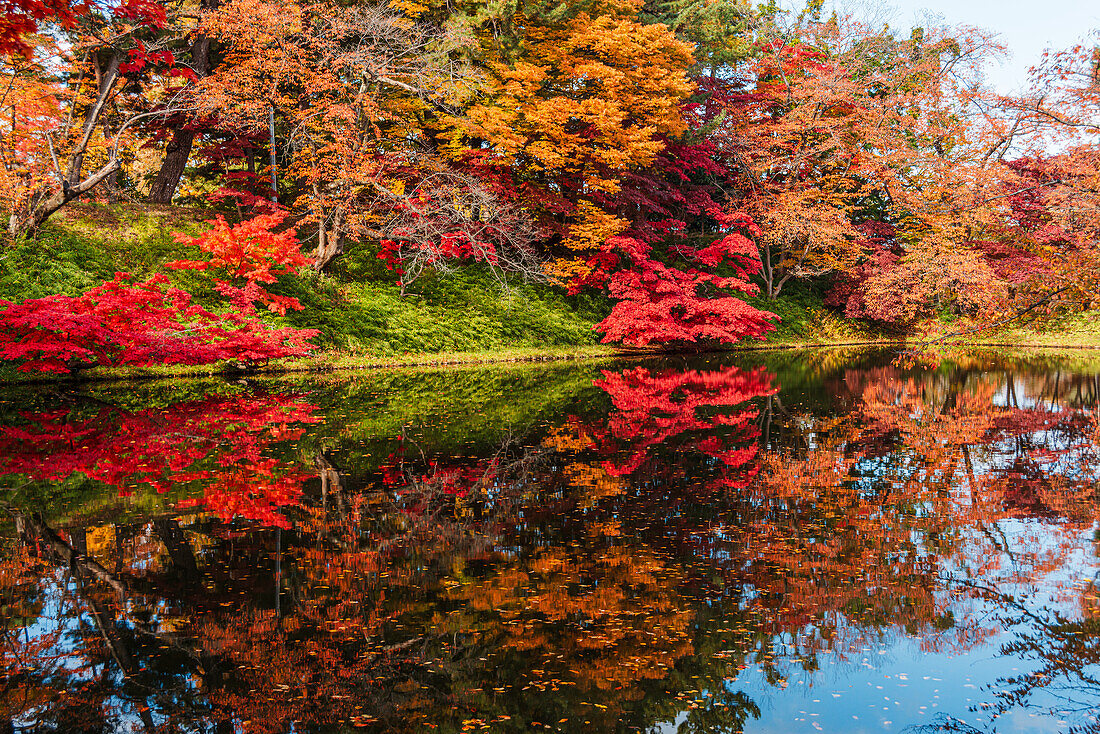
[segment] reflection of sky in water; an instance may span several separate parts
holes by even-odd
[[[995,637],[993,642],[963,654],[927,654],[917,640],[902,639],[885,646],[868,648],[861,659],[840,663],[830,662],[830,656],[821,656],[822,669],[816,673],[792,672],[785,690],[778,692],[766,684],[760,674],[751,668],[735,683],[761,705],[763,722],[752,722],[746,732],[863,732],[900,731],[913,724],[929,724],[937,714],[945,713],[981,730],[990,724],[988,715],[968,709],[985,701],[981,687],[1005,672],[1004,661],[996,659],[997,641]],[[1060,731],[1057,723],[1048,721],[1019,731]],[[999,721],[997,730],[1004,730],[1004,721]]]
[[[92,683],[97,677],[121,683],[124,677],[119,672],[100,665],[85,666],[81,650],[84,643],[79,642],[82,629],[98,629],[96,617],[87,609],[77,607],[73,602],[79,597],[78,586],[66,572],[58,571],[50,576],[42,588],[42,610],[36,620],[19,633],[33,640],[51,641],[50,645],[39,651],[38,658],[43,661],[48,660],[58,669],[66,671],[72,675],[70,682],[85,685]],[[142,704],[117,696],[110,696],[104,699],[104,713],[110,712],[105,718],[113,724],[117,731],[141,731],[144,723],[136,710]],[[32,706],[11,719],[11,725],[18,731],[34,731],[39,724],[37,707]],[[151,710],[146,714],[155,725],[163,725],[170,719]]]
[[[1001,645],[1015,638],[1013,633],[1034,631],[1034,625],[1022,624],[997,632],[972,649],[938,653],[928,648],[937,635],[907,635],[894,629],[881,636],[851,628],[848,650],[817,655],[818,671],[804,671],[796,662],[779,661],[787,684],[778,687],[769,682],[758,664],[750,664],[727,688],[745,693],[761,707],[761,719],[748,721],[745,734],[781,734],[801,732],[913,732],[943,721],[944,716],[981,732],[1025,733],[1066,732],[1071,726],[1097,723],[1100,706],[1100,691],[1080,692],[1078,699],[1069,701],[1038,692],[1027,709],[1013,708],[994,719],[987,709],[994,699],[989,687],[1003,676],[1016,676],[1036,669],[1033,663],[1000,655]],[[1100,573],[1100,562],[1093,553],[1094,526],[1083,528],[1030,520],[1004,520],[994,524],[1012,552],[1048,550],[1059,545],[1072,547],[1059,566],[1026,583],[1014,580],[1000,585],[995,577],[981,580],[1019,603],[1024,610],[1045,618],[1044,610],[1055,610],[1070,621],[1082,618],[1079,601],[1084,584]],[[938,594],[955,615],[956,626],[969,622],[994,627],[1002,615],[1013,616],[1011,604],[955,597],[950,589],[963,587],[974,578],[965,566],[943,562],[940,575],[945,587]],[[672,733],[687,717],[682,714],[675,722],[663,724],[659,731]],[[971,530],[965,549],[986,548]],[[1006,554],[1002,554],[1002,566],[1008,573],[1014,567]],[[1080,710],[1066,714],[1066,707]]]

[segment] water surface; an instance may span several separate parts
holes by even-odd
[[[364,372],[305,379],[98,385],[65,392],[29,387],[0,392],[0,655],[0,731],[37,732],[646,731],[667,732],[1100,731],[1100,561],[1097,557],[1100,376],[1088,367],[974,356],[921,368],[903,367],[888,353],[793,352],[780,354],[429,371]]]

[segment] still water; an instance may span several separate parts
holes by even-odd
[[[360,372],[295,379],[86,385],[68,392],[29,387],[0,391],[0,732],[683,732],[1100,732],[1099,375],[1087,365],[969,356],[926,367],[901,366],[891,353],[810,352],[431,371]]]

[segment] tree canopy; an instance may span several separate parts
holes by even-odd
[[[812,283],[843,315],[906,330],[944,312],[989,322],[1040,305],[1048,309],[1089,307],[1099,300],[1100,171],[1100,39],[1095,32],[1073,48],[1048,52],[1019,96],[1000,95],[983,84],[982,68],[1005,52],[986,33],[973,28],[915,28],[905,32],[835,14],[825,18],[816,3],[795,14],[737,2],[586,0],[480,3],[233,0],[131,1],[123,3],[17,3],[0,28],[0,199],[11,242],[34,238],[52,215],[76,199],[131,198],[202,205],[213,212],[208,265],[185,265],[212,271],[225,307],[244,317],[256,302],[281,312],[290,304],[258,285],[307,266],[326,272],[351,253],[383,259],[404,289],[420,275],[478,262],[499,277],[554,282],[571,293],[600,292],[612,302],[610,315],[596,326],[606,341],[637,345],[729,343],[767,335],[777,319],[766,304],[794,282]],[[281,269],[251,276],[225,258],[254,246]],[[19,344],[28,340],[13,304],[0,313],[0,328]]]

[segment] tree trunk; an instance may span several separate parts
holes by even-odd
[[[324,272],[327,266],[339,255],[343,253],[343,245],[342,238],[338,232],[333,230],[326,231],[324,225],[321,225],[319,232],[319,239],[318,246],[313,265],[317,272]]]
[[[192,149],[195,133],[181,126],[176,128],[166,150],[165,158],[153,182],[150,190],[149,199],[152,203],[165,204],[171,203],[183,174]]]
[[[331,218],[331,226],[328,220],[322,220],[318,225],[318,245],[313,264],[314,268],[317,272],[324,272],[325,268],[339,255],[343,253],[344,246],[342,232],[343,215],[337,211]]]
[[[107,176],[102,183],[109,203],[114,204],[118,203],[122,197],[122,191],[119,182],[119,173],[120,169],[116,169]]]
[[[118,578],[95,560],[78,552],[36,513],[27,514],[13,508],[11,512],[16,518],[21,520],[26,531],[34,538],[59,562],[75,570],[84,572],[111,586],[122,597],[126,592],[125,587]]]
[[[96,73],[97,87],[97,98],[86,112],[82,136],[70,157],[68,168],[63,178],[68,184],[67,188],[75,186],[81,181],[84,158],[93,134],[102,116],[108,100],[119,78],[121,59],[118,53],[111,51],[103,67],[98,56],[93,61]]]
[[[165,158],[152,184],[149,197],[151,202],[161,204],[171,204],[189,159],[196,133],[184,124],[176,127],[166,149]],[[210,38],[202,33],[197,33],[191,46],[192,69],[199,78],[207,76],[210,70]],[[202,0],[199,7],[203,10],[212,10],[218,8],[219,0]]]
[[[55,212],[71,201],[78,198],[116,173],[121,167],[116,150],[111,149],[109,160],[95,172],[84,178],[82,171],[85,155],[94,133],[99,124],[111,94],[119,77],[120,56],[113,51],[103,66],[98,58],[94,61],[97,80],[97,97],[85,113],[81,137],[71,153],[64,174],[58,167],[56,171],[60,186],[59,191],[47,186],[36,192],[22,211],[13,212],[9,218],[8,231],[14,238],[33,234]]]
[[[33,203],[21,213],[14,213],[10,216],[8,230],[13,237],[31,236],[43,225],[50,216],[71,201],[78,198],[119,170],[121,164],[117,158],[113,158],[97,171],[84,180],[74,186],[65,181],[61,190],[52,192],[45,189],[33,198]]]
[[[770,244],[765,244],[765,246],[759,250],[761,259],[761,277],[764,283],[764,288],[765,296],[774,301],[777,294],[775,288],[775,270],[772,263],[772,256]]]
[[[198,575],[198,569],[193,550],[177,520],[169,518],[163,518],[153,521],[155,531],[164,544],[175,569],[185,581],[194,580]]]

